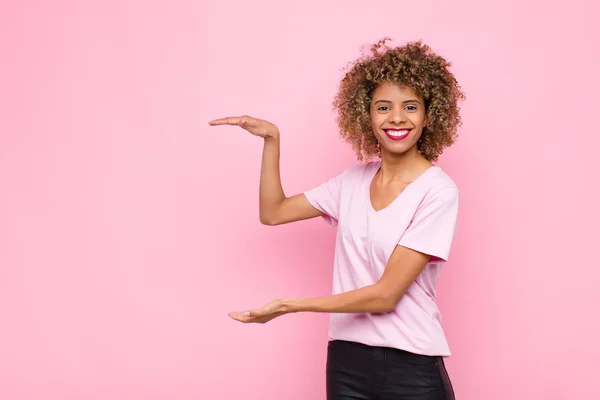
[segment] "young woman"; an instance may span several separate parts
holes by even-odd
[[[352,145],[359,161],[377,159],[369,162],[361,162],[328,181],[307,192],[287,197],[282,189],[279,170],[280,136],[278,128],[270,122],[246,116],[213,120],[210,125],[236,125],[264,139],[260,185],[260,219],[263,224],[276,225],[322,216],[331,226],[337,226],[332,296],[303,299],[277,299],[258,309],[229,313],[233,319],[246,323],[264,323],[284,314],[299,312],[331,312],[327,364],[327,399],[401,399],[438,400],[455,399],[443,361],[450,353],[436,302],[436,286],[439,274],[449,255],[458,213],[459,191],[450,177],[439,167],[432,164],[445,148],[453,144],[460,121],[458,102],[465,97],[449,69],[451,64],[418,41],[390,49],[383,40],[372,46],[370,54],[354,62],[342,81],[334,102],[342,137]]]

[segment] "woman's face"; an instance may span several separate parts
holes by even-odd
[[[424,102],[421,96],[414,92],[411,88],[390,83],[383,83],[374,91],[371,102],[370,111],[371,122],[373,131],[380,145],[382,152],[386,151],[395,154],[402,154],[412,149],[416,150],[416,144],[422,133],[427,121]]]

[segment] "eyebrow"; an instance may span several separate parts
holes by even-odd
[[[402,102],[403,104],[410,103],[416,103],[420,104],[420,102],[416,99],[410,99]],[[382,100],[378,100],[373,104],[382,103],[392,103],[392,101],[381,99]]]

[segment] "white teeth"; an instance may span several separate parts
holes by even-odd
[[[387,130],[389,131],[385,131],[390,135],[395,137],[399,137],[403,136],[409,132],[409,130],[403,130],[399,131],[391,130]]]

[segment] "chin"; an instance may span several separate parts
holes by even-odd
[[[414,147],[414,145],[406,145],[398,143],[399,144],[394,144],[386,146],[382,146],[386,149],[387,152],[398,155],[406,153]]]

